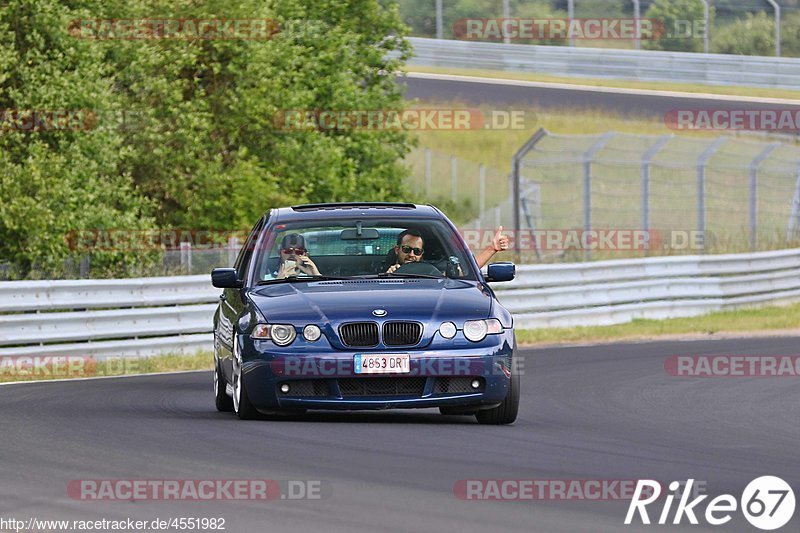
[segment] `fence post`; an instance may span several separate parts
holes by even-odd
[[[775,53],[776,57],[781,57],[781,8],[776,0],[767,0],[773,8],[775,13],[775,38],[776,42],[775,49]]]
[[[583,219],[584,243],[592,226],[591,217],[591,164],[594,157],[615,134],[615,132],[605,132],[583,155]],[[584,251],[584,260],[587,261],[591,258],[591,250],[588,245]]]
[[[432,152],[430,148],[426,148],[424,152],[425,164],[425,188],[426,196],[430,196],[431,191],[432,173],[431,169],[432,165]]]
[[[503,18],[507,21],[510,17],[510,0],[503,0]],[[504,34],[504,44],[510,44],[511,40],[509,34]]]
[[[571,24],[571,21],[574,17],[574,0],[567,0],[567,12],[568,24]],[[575,47],[575,41],[574,37],[570,37],[569,42],[569,47]]]
[[[228,240],[228,266],[233,267],[236,261],[237,256],[237,252],[239,248],[239,242],[237,237],[231,236]]]
[[[726,137],[719,137],[698,157],[697,164],[697,196],[696,200],[697,224],[697,230],[701,237],[701,253],[705,252],[705,173],[706,165],[708,161],[727,139]]]
[[[436,36],[437,39],[443,39],[443,8],[442,4],[443,0],[435,0]]]
[[[513,245],[515,252],[515,261],[519,262],[521,258],[518,235],[520,230],[521,222],[520,197],[520,172],[523,159],[535,146],[542,138],[550,133],[545,129],[540,127],[526,142],[523,146],[519,148],[512,158],[512,172],[510,177],[512,182],[511,198],[513,207],[513,220],[514,238]]]
[[[704,53],[708,54],[710,45],[710,11],[709,0],[700,0],[703,4],[704,10]]]
[[[479,213],[483,213],[485,210],[486,197],[485,196],[485,185],[486,171],[485,167],[482,163],[479,167]]]
[[[641,198],[642,220],[642,229],[645,235],[645,245],[644,254],[648,254],[650,237],[649,235],[650,223],[649,201],[650,195],[650,165],[652,160],[657,154],[672,137],[672,135],[666,135],[659,138],[645,153],[642,158],[641,167]]]
[[[641,32],[640,23],[641,15],[640,0],[633,0],[634,7],[635,31],[635,38],[634,42],[636,50],[640,50],[641,46]]]
[[[797,177],[790,215],[787,233],[787,243],[791,241],[800,228],[800,164],[798,164],[797,171]]]
[[[750,191],[749,214],[750,238],[750,245],[751,251],[756,251],[757,243],[758,191],[758,167],[770,154],[774,150],[781,145],[778,143],[772,143],[763,149],[752,161],[749,169],[750,177]]]
[[[457,160],[455,156],[451,155],[450,157],[451,175],[451,200],[456,203],[457,191]]]
[[[180,257],[181,267],[185,270],[187,274],[191,274],[192,270],[192,248],[190,242],[180,242]]]

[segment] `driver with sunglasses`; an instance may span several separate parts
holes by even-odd
[[[280,265],[275,275],[276,279],[280,279],[303,274],[310,275],[320,275],[318,268],[308,255],[304,237],[301,234],[291,233],[284,236],[281,242],[280,251]]]
[[[404,264],[412,262],[421,262],[424,251],[422,235],[417,231],[408,229],[398,234],[397,243],[394,249],[396,257],[395,263],[390,266],[386,272],[390,274],[399,268]]]

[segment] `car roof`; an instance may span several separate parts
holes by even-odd
[[[407,203],[377,202],[345,202],[341,203],[329,203],[303,204],[275,209],[271,212],[282,222],[297,220],[324,219],[349,218],[356,216],[393,218],[391,217],[416,218],[433,218],[440,219],[444,217],[439,210],[432,206]]]

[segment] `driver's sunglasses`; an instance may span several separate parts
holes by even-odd
[[[282,253],[288,254],[292,254],[296,255],[301,256],[305,255],[307,252],[305,249],[301,248],[287,248],[285,249],[281,249]]]
[[[413,251],[414,255],[418,256],[422,256],[424,252],[425,251],[421,248],[413,248],[410,246],[406,245],[402,245],[400,248],[404,254],[409,254]]]

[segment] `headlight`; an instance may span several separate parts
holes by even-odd
[[[448,339],[452,339],[456,335],[457,329],[454,323],[450,322],[445,322],[440,325],[439,332],[444,338]]]
[[[277,346],[286,346],[292,343],[296,337],[296,331],[292,325],[278,324],[258,324],[255,327],[251,336],[256,339],[267,339],[272,340]]]
[[[305,339],[311,342],[317,341],[321,336],[321,331],[319,327],[315,325],[311,324],[304,327],[303,331],[303,335]]]
[[[486,320],[474,320],[465,322],[464,327],[464,335],[469,341],[478,342],[484,339],[487,334],[496,334],[502,332],[502,325],[498,319],[490,319]]]

